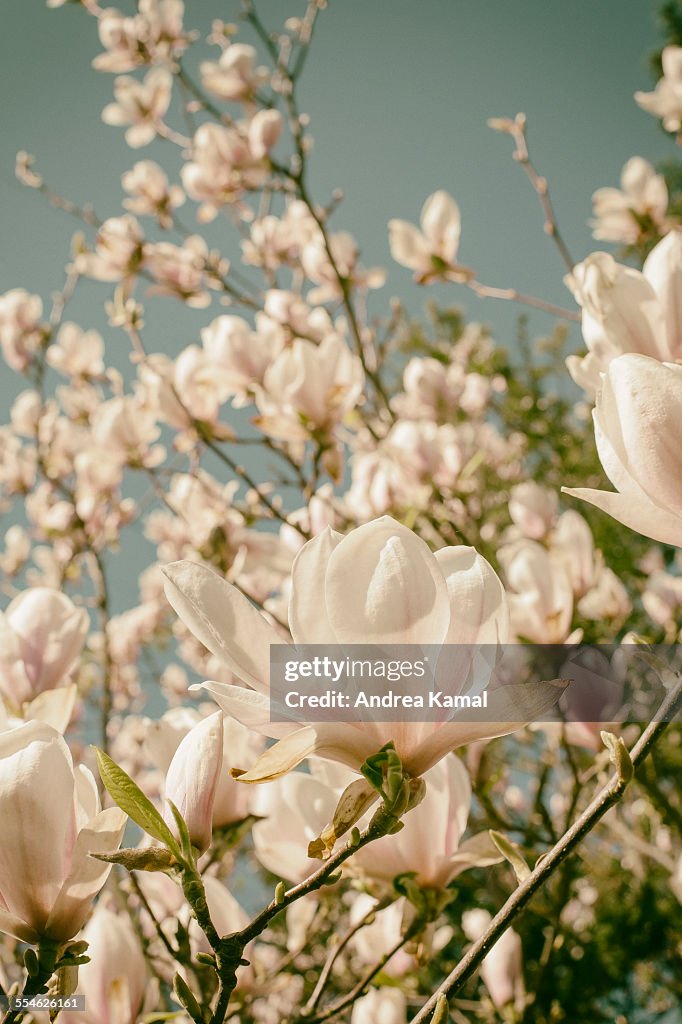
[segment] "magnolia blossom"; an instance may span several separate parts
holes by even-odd
[[[263,739],[233,719],[224,717],[222,724],[223,745],[222,750],[222,769],[218,771],[217,782],[213,798],[211,827],[215,829],[238,822],[250,814],[252,790],[239,784],[230,774],[229,768],[234,767],[259,754],[263,745]],[[204,721],[198,711],[185,707],[179,707],[170,710],[157,721],[149,721],[145,734],[145,746],[157,767],[166,774],[169,770],[181,743]],[[167,788],[166,795],[179,805]],[[195,741],[201,737],[195,734]],[[208,730],[210,738],[213,730]],[[211,757],[216,760],[214,752]]]
[[[155,216],[163,228],[172,227],[172,211],[185,202],[185,194],[179,185],[170,185],[166,174],[160,166],[151,160],[138,161],[132,169],[122,175],[122,186],[130,197],[123,202],[124,207],[134,214]]]
[[[172,88],[172,76],[165,68],[155,68],[147,74],[142,82],[127,76],[121,76],[114,81],[114,93],[116,102],[106,106],[102,113],[102,120],[107,124],[114,126],[131,125],[126,132],[126,141],[131,148],[138,148],[152,142],[162,124],[170,103]]]
[[[359,358],[351,353],[344,341],[333,333],[319,345],[298,337],[290,347],[284,349],[264,373],[262,389],[256,394],[256,402],[261,414],[257,421],[258,426],[269,435],[289,440],[306,440],[313,431],[330,431],[356,405],[362,394],[364,375]]]
[[[130,920],[126,914],[118,914],[99,903],[81,938],[87,942],[90,962],[80,967],[78,974],[78,990],[85,998],[85,1012],[73,1013],[67,1010],[61,1013],[62,1024],[135,1024],[142,1007],[149,978],[141,945]]]
[[[259,110],[249,124],[248,135],[250,149],[255,159],[263,159],[277,143],[283,128],[283,119],[279,111],[272,109]]]
[[[501,548],[498,553],[511,593],[509,599],[512,625],[516,636],[539,644],[557,644],[566,641],[570,632],[573,610],[573,592],[570,580],[562,565],[539,543],[525,539]]]
[[[429,196],[422,209],[420,221],[421,231],[409,222],[397,219],[389,220],[389,242],[393,259],[414,271],[415,280],[423,284],[439,279],[465,281],[471,278],[472,272],[456,262],[461,230],[460,210],[454,199],[446,191],[440,190]]]
[[[381,988],[372,988],[362,997],[354,1003],[351,1019],[351,1024],[406,1024],[407,1018],[407,1003],[405,994],[399,988],[387,987]]]
[[[184,818],[192,844],[202,853],[211,843],[213,819],[213,806],[223,764],[223,715],[220,711],[196,724],[181,741],[171,761],[166,775],[164,815],[172,831],[177,834],[177,827],[168,800],[172,802]]]
[[[682,231],[674,230],[654,247],[644,264],[642,272],[619,264],[607,253],[595,253],[576,266],[567,281],[582,309],[582,332],[589,351],[586,357],[569,356],[567,365],[574,380],[593,395],[599,386],[599,374],[604,372],[611,360],[624,353],[637,353],[661,360],[677,361],[682,354]]]
[[[668,191],[663,175],[657,174],[653,166],[646,160],[640,157],[633,157],[625,164],[621,176],[621,189],[606,187],[598,190],[592,195],[594,219],[591,223],[595,239],[632,245],[640,239],[642,232],[642,224],[648,222],[662,233],[668,204]]]
[[[38,295],[31,295],[23,289],[17,288],[9,291],[0,297],[0,345],[5,360],[10,367],[18,372],[22,372],[29,364],[33,355],[39,348],[44,336],[40,321],[43,309],[42,301]]]
[[[391,883],[396,876],[410,872],[416,873],[415,881],[422,888],[444,889],[457,875],[471,867],[498,863],[502,858],[486,831],[462,842],[462,837],[466,828],[471,799],[471,786],[468,773],[461,760],[450,754],[428,771],[424,777],[427,789],[424,799],[405,816],[403,829],[397,835],[384,837],[356,854],[350,866],[370,878]]]
[[[145,248],[145,264],[155,282],[149,290],[148,294],[167,295],[177,297],[192,308],[204,308],[210,304],[210,295],[206,288],[208,284],[212,284],[211,278],[207,271],[211,255],[204,239],[196,234],[185,239],[182,245],[166,242],[148,243]]]
[[[556,520],[558,505],[558,496],[532,480],[515,485],[511,490],[509,501],[509,512],[513,522],[525,537],[534,540],[541,540],[548,534]]]
[[[75,263],[78,272],[101,281],[117,281],[126,280],[135,274],[143,262],[143,232],[137,220],[132,215],[125,215],[120,217],[107,219],[98,231],[94,252],[83,252],[78,254]]]
[[[662,119],[664,128],[671,132],[679,132],[682,122],[682,47],[676,46],[668,46],[663,49],[661,57],[663,70],[663,76],[658,82],[654,91],[649,93],[639,91],[635,93],[635,100],[643,109]]]
[[[100,376],[104,373],[104,343],[100,334],[95,330],[84,331],[76,323],[66,322],[61,326],[56,340],[47,350],[46,359],[51,366],[68,377],[81,379]]]
[[[241,101],[248,99],[267,75],[262,69],[256,69],[257,52],[252,45],[238,43],[232,43],[225,48],[217,61],[206,61],[201,64],[200,70],[203,86],[210,92],[224,100]]]
[[[201,331],[202,346],[211,364],[224,380],[226,391],[238,400],[236,404],[244,404],[255,386],[262,384],[266,370],[281,351],[283,341],[276,337],[271,339],[261,331],[254,332],[248,323],[241,317],[222,314]]]
[[[252,828],[255,855],[261,865],[274,874],[293,882],[300,881],[309,876],[320,863],[307,856],[308,843],[317,838],[327,822],[331,821],[341,792],[352,773],[346,772],[341,786],[331,786],[325,776],[320,777],[314,769],[312,775],[297,771],[258,788],[254,811],[261,819]]]
[[[93,67],[100,71],[117,72],[131,70],[141,65],[165,62],[181,53],[186,47],[189,37],[183,30],[184,5],[182,0],[138,0],[137,13],[127,17],[114,8],[108,8],[98,13],[98,28],[100,40],[106,52],[97,56],[93,61]]]
[[[4,613],[0,613],[0,692],[17,706],[34,698],[45,691],[67,685],[81,655],[88,629],[89,620],[85,609],[77,608],[67,596],[55,590],[40,587],[26,590],[13,600]]]
[[[344,231],[332,233],[326,243],[319,229],[301,251],[301,263],[307,277],[319,286],[310,290],[307,297],[312,304],[343,299],[343,289],[338,277],[349,283],[353,288],[364,290],[381,288],[385,282],[386,274],[382,268],[364,268],[359,262],[359,250],[357,242],[349,232]],[[330,258],[328,247],[333,257],[334,265]]]
[[[345,537],[329,529],[304,545],[294,560],[289,608],[289,622],[294,643],[455,644],[497,643],[508,639],[508,609],[502,585],[489,564],[470,547],[448,547],[433,554],[421,538],[387,516],[355,529]],[[181,561],[166,567],[166,594],[172,606],[195,636],[248,685],[249,689],[216,683],[204,684],[225,711],[251,727],[283,739],[264,753],[241,780],[255,783],[279,777],[314,753],[357,770],[366,758],[392,739],[407,772],[416,777],[424,773],[455,747],[476,739],[507,733],[519,727],[502,686],[490,695],[488,706],[498,709],[497,722],[448,721],[383,724],[370,722],[308,724],[269,723],[269,645],[283,642],[281,636],[239,591],[204,566]],[[534,714],[554,704],[560,691],[549,683],[530,688]],[[464,686],[470,665],[462,667]]]
[[[624,355],[612,361],[607,368],[594,412],[595,438],[602,466],[617,490],[613,492],[582,488],[566,489],[566,493],[590,502],[630,528],[661,543],[682,546],[682,366],[662,363],[642,355]]]
[[[26,942],[36,943],[43,937],[63,942],[73,937],[85,923],[94,897],[104,884],[112,866],[97,859],[91,854],[111,854],[118,849],[127,817],[118,807],[101,811],[95,780],[86,767],[74,767],[69,749],[61,735],[49,726],[40,722],[30,722],[17,728],[0,733],[0,819],[3,823],[3,835],[0,847],[0,930]],[[37,831],[49,837],[49,842],[41,841]]]
[[[192,160],[184,165],[181,172],[182,183],[188,195],[200,203],[199,220],[207,222],[215,218],[221,206],[235,201],[245,187],[255,187],[263,182],[265,171],[262,161],[256,159],[250,149],[248,139],[235,128],[211,123],[207,123],[198,128],[194,136],[192,146]]]
[[[503,934],[483,960],[480,971],[482,979],[496,1008],[500,1010],[506,1006],[511,1004],[519,1014],[525,1006],[525,990],[523,978],[523,953],[520,936],[510,927]],[[482,908],[465,912],[462,918],[462,927],[469,940],[477,941],[485,931],[491,920],[490,914]]]

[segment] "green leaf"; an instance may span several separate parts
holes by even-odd
[[[180,837],[182,851],[186,861],[190,864],[194,864],[194,855],[191,840],[186,822],[176,805],[171,800],[167,800],[169,805],[178,829]]]
[[[523,855],[521,850],[517,844],[510,840],[502,834],[490,829],[489,834],[491,839],[504,858],[509,862],[513,869],[519,883],[523,882],[529,877],[531,870]]]
[[[100,775],[102,781],[115,803],[141,828],[149,835],[165,845],[179,861],[183,860],[180,848],[163,818],[159,812],[125,771],[119,766],[101,749],[95,747]]]
[[[445,995],[441,993],[438,997],[433,1015],[431,1019],[431,1024],[446,1024],[449,1019],[449,1009],[447,999]]]

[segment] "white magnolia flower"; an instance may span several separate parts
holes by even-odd
[[[456,281],[466,281],[472,276],[471,271],[457,264],[456,260],[461,230],[460,210],[455,200],[446,191],[440,190],[429,196],[422,209],[420,220],[421,231],[409,222],[398,219],[389,220],[389,240],[392,257],[400,264],[413,270],[415,278],[420,284],[443,278]]]
[[[121,76],[116,79],[114,85],[115,102],[106,106],[102,113],[102,120],[107,124],[114,126],[129,125],[126,135],[126,141],[131,148],[138,148],[151,142],[155,137],[170,104],[172,88],[172,77],[169,71],[163,68],[153,68],[141,82],[128,76]]]
[[[662,119],[663,126],[667,131],[679,132],[682,122],[682,47],[676,46],[666,46],[662,53],[663,76],[658,82],[654,91],[649,93],[640,91],[635,93],[635,100],[643,109]]]
[[[289,622],[295,644],[479,644],[506,641],[508,633],[508,609],[502,585],[491,567],[472,547],[448,547],[433,554],[422,539],[387,516],[342,535],[328,529],[303,546],[293,564]],[[269,684],[269,645],[282,643],[282,637],[236,588],[202,565],[181,561],[165,567],[167,596],[174,609],[197,638],[247,684],[248,688],[216,683],[203,684],[227,713],[265,734],[285,738],[265,752],[241,779],[255,783],[279,777],[314,753],[358,770],[366,758],[392,739],[407,772],[419,777],[456,746],[516,730],[520,725],[509,705],[509,693],[504,686],[491,693],[487,707],[496,707],[492,722],[457,721],[387,723],[365,722],[308,724],[270,723]],[[560,692],[550,683],[529,689],[530,717],[554,703]],[[468,676],[469,664],[461,670]]]
[[[617,490],[612,492],[584,488],[566,489],[566,493],[590,502],[633,530],[662,543],[682,546],[682,366],[663,363],[642,355],[623,355],[611,362],[604,376],[594,412],[595,438],[602,466]]]
[[[589,351],[586,357],[570,356],[567,361],[568,368],[575,381],[593,396],[599,386],[599,377],[606,369],[611,360],[624,353],[637,353],[661,360],[677,361],[682,357],[682,230],[673,230],[655,246],[646,260],[642,271],[619,264],[607,253],[595,252],[575,267],[567,282],[582,310],[582,332]]]
[[[632,157],[624,166],[621,176],[621,189],[610,187],[599,188],[592,196],[594,219],[590,224],[596,239],[630,245],[637,243],[642,233],[642,223],[649,221],[662,233],[664,228],[664,220],[668,205],[668,192],[664,176],[656,173],[654,167],[646,160],[640,157]]]

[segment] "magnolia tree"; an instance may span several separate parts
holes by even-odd
[[[62,289],[51,302],[18,286],[0,297],[0,343],[5,361],[25,382],[0,433],[0,502],[10,521],[0,554],[6,607],[0,619],[0,979],[5,1023],[61,1019],[66,1024],[274,1022],[632,1022],[678,1022],[675,918],[682,895],[682,804],[673,783],[682,755],[674,720],[681,684],[653,644],[678,642],[682,597],[682,209],[673,161],[662,174],[640,156],[627,161],[619,187],[600,188],[593,197],[595,239],[616,249],[574,261],[557,227],[546,181],[530,160],[524,115],[491,121],[536,191],[546,233],[567,271],[566,308],[487,283],[460,260],[461,209],[445,189],[388,223],[393,280],[450,286],[453,304],[416,324],[396,299],[386,307],[387,270],[362,265],[359,242],[341,227],[340,195],[313,196],[308,182],[311,138],[297,90],[324,0],[271,27],[247,1],[239,23],[187,28],[181,0],[141,0],[132,15],[80,0],[100,35],[94,67],[112,78],[113,100],[101,113],[138,157],[123,177],[123,210],[98,211],[55,193],[25,152],[16,161],[19,180],[80,221]],[[268,698],[272,644],[517,646],[580,643],[594,654],[581,679],[576,663],[525,684],[524,715],[508,713],[514,679],[491,691],[492,720],[446,714],[437,721],[312,721],[304,709],[277,721]],[[556,319],[551,336],[530,341],[524,319],[508,349],[455,309],[468,293],[543,310]],[[674,138],[682,122],[682,20],[672,8],[656,86],[634,97]],[[647,717],[622,708],[610,685],[635,668],[620,658],[623,640],[636,645],[659,678],[662,707]],[[197,311],[190,343],[175,357],[157,349],[152,300],[145,327],[142,300],[155,295]],[[74,292],[99,281],[104,321],[130,345],[130,371],[115,370],[97,327],[68,319]],[[137,526],[150,542],[135,604],[126,608],[111,581],[112,564],[138,560]],[[136,152],[160,137],[181,169],[178,176]],[[570,321],[581,322],[581,351],[564,358]],[[205,240],[208,232],[242,255],[238,266]]]

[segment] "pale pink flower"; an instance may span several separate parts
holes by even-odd
[[[608,253],[594,253],[574,268],[567,282],[582,310],[582,332],[589,351],[586,357],[571,356],[566,360],[569,371],[578,384],[593,396],[599,385],[599,375],[605,371],[611,360],[624,353],[637,353],[661,360],[676,361],[682,357],[682,230],[673,230],[655,246],[645,261],[642,272],[617,263]]]
[[[170,185],[166,174],[160,166],[150,159],[138,162],[122,176],[122,186],[130,197],[123,202],[124,207],[135,214],[155,216],[162,227],[169,228],[172,224],[172,211],[185,202],[185,194],[179,185]]]
[[[331,431],[356,405],[362,394],[364,375],[360,361],[338,335],[330,334],[320,345],[298,338],[280,353],[264,374],[262,387],[255,396],[260,415],[256,423],[263,431],[271,436],[289,440],[305,440],[315,431]]]
[[[523,952],[520,936],[510,927],[501,936],[484,959],[481,966],[481,977],[497,1010],[501,1010],[508,1005],[512,1005],[519,1014],[525,1005],[525,989],[523,977]],[[481,908],[464,912],[462,919],[462,926],[465,933],[471,941],[475,941],[481,937],[490,923],[491,918],[489,913]]]
[[[226,392],[239,400],[239,404],[244,404],[248,399],[254,387],[263,383],[264,373],[282,349],[283,341],[266,337],[259,331],[254,332],[248,323],[240,317],[231,315],[221,315],[201,331],[202,344],[210,365],[218,370],[225,383]]]
[[[211,843],[213,819],[213,807],[218,781],[222,771],[223,753],[223,714],[219,711],[194,726],[181,741],[167,770],[164,797],[164,816],[172,831],[178,836],[177,826],[168,801],[172,801],[185,820],[192,844],[201,852],[205,851]]]
[[[509,512],[512,520],[524,536],[533,540],[540,540],[546,536],[556,521],[558,506],[558,495],[532,480],[515,485],[511,490],[509,501]]]
[[[211,300],[207,287],[212,285],[211,277],[207,272],[210,254],[205,240],[196,234],[185,239],[182,245],[167,242],[147,243],[145,247],[145,264],[155,283],[148,289],[148,295],[163,295],[177,297],[192,308],[204,308],[209,305]]]
[[[640,91],[635,93],[635,100],[643,109],[657,117],[661,118],[665,129],[671,132],[679,132],[682,122],[682,47],[670,45],[664,48],[662,54],[663,77],[658,81],[654,91],[649,93]]]
[[[612,492],[590,489],[565,489],[566,493],[590,502],[633,530],[662,543],[682,546],[682,366],[663,363],[642,355],[623,355],[612,361],[605,372],[594,412],[595,438],[602,466],[617,490]]]
[[[294,643],[369,643],[468,644],[505,642],[508,633],[507,606],[502,585],[489,564],[470,548],[444,548],[433,555],[423,541],[405,527],[386,516],[349,532],[345,537],[329,529],[303,546],[294,561],[289,609],[290,626]],[[499,722],[465,722],[456,720],[422,723],[324,723],[299,727],[292,723],[270,723],[269,686],[269,646],[283,641],[281,636],[239,591],[204,566],[181,562],[166,567],[166,593],[171,604],[194,635],[250,688],[214,683],[203,684],[226,712],[259,731],[285,738],[265,752],[242,781],[267,781],[284,774],[314,753],[358,770],[364,759],[392,739],[407,772],[418,777],[458,745],[516,730],[520,723],[512,721],[503,686],[490,695],[489,706],[499,707]],[[560,691],[549,683],[531,689],[537,712],[553,704]]]
[[[148,144],[155,138],[170,104],[172,88],[172,76],[165,68],[155,68],[149,71],[142,82],[128,76],[121,76],[116,79],[114,85],[115,102],[106,106],[102,113],[102,120],[107,124],[113,126],[129,125],[125,135],[126,141],[131,148],[138,148]]]
[[[305,245],[301,254],[301,264],[307,277],[318,286],[310,290],[307,297],[310,303],[315,304],[343,299],[343,290],[339,282],[339,274],[351,287],[363,290],[381,289],[386,279],[386,271],[382,268],[365,268],[359,262],[359,249],[356,241],[349,232],[335,232],[329,236],[329,244],[336,266],[336,270],[332,265],[326,245],[319,230],[312,240]]]
[[[137,272],[142,265],[144,254],[143,249],[144,235],[138,222],[132,215],[125,215],[121,217],[108,219],[99,229],[96,238],[95,251],[79,253],[75,262],[76,267],[79,272],[100,281],[117,281],[126,280]]]
[[[470,868],[498,863],[502,858],[486,831],[463,841],[471,802],[471,786],[468,774],[461,760],[454,755],[448,755],[425,774],[426,792],[423,800],[405,816],[403,829],[397,835],[384,837],[356,854],[351,864],[351,870],[357,869],[366,877],[390,884],[397,875],[415,872],[415,883],[424,888],[445,889],[457,875]]]
[[[381,988],[370,988],[368,992],[354,1003],[351,1019],[351,1024],[407,1024],[407,1003],[405,994],[399,989],[391,987],[383,987]]]
[[[259,110],[249,123],[248,132],[249,145],[253,156],[258,160],[265,158],[276,144],[280,137],[283,127],[283,119],[279,111],[273,109]]]
[[[184,5],[182,0],[138,0],[137,13],[132,16],[126,16],[114,8],[108,8],[98,14],[98,29],[101,42],[106,52],[97,56],[93,61],[93,66],[98,70],[112,72],[127,71],[146,64],[168,62],[181,53],[186,47],[190,37],[183,30]]]
[[[67,685],[79,661],[88,629],[88,616],[84,609],[76,607],[67,596],[56,590],[40,587],[26,590],[13,600],[4,613],[0,613],[0,691],[14,704],[18,706],[45,691]]]
[[[85,923],[95,896],[103,886],[112,866],[97,859],[92,854],[112,854],[118,849],[127,817],[118,807],[101,811],[95,780],[87,768],[74,766],[69,749],[59,732],[40,722],[30,722],[18,728],[0,733],[0,817],[3,822],[3,840],[0,846],[0,930],[28,943],[36,943],[43,937],[63,942],[73,937]],[[37,825],[51,841],[42,843],[36,832]]]
[[[398,219],[389,220],[389,241],[393,260],[414,271],[415,280],[423,284],[440,279],[464,282],[472,277],[472,271],[456,263],[461,231],[460,209],[454,199],[446,191],[440,190],[429,196],[422,209],[420,221],[421,231],[409,222]]]
[[[650,575],[647,581],[646,587],[642,595],[642,602],[649,617],[659,626],[668,627],[674,626],[677,620],[682,603],[682,577],[672,575],[662,570],[657,570]]]
[[[573,592],[570,579],[562,565],[551,557],[547,550],[537,542],[525,539],[502,547],[497,554],[504,571],[510,592],[509,598],[512,626],[516,636],[540,644],[559,644],[566,641],[570,633],[573,611]]]
[[[63,1024],[135,1024],[145,999],[149,976],[140,942],[128,916],[124,914],[118,914],[99,903],[81,937],[87,942],[90,962],[80,967],[78,975],[78,990],[85,998],[85,1012],[72,1013],[68,1009],[61,1014]]]
[[[44,330],[40,322],[43,310],[42,301],[39,296],[30,294],[22,288],[15,288],[0,296],[0,345],[5,360],[10,367],[18,372],[24,371],[40,347],[45,337]]]
[[[621,189],[606,187],[598,189],[592,196],[594,219],[590,224],[595,239],[632,245],[637,243],[642,233],[642,221],[649,221],[660,233],[664,232],[666,211],[668,206],[668,192],[664,176],[656,173],[654,167],[646,160],[640,157],[632,157],[624,166],[621,176]]]
[[[48,348],[46,356],[47,362],[55,369],[69,377],[82,379],[101,376],[104,372],[104,343],[100,334],[95,330],[84,331],[80,326],[72,322],[65,322],[60,328],[56,341]]]
[[[240,43],[230,43],[223,51],[217,61],[206,61],[201,64],[200,71],[203,87],[221,99],[231,101],[243,101],[249,99],[267,75],[262,69],[256,68],[257,52],[253,46]]]
[[[223,205],[235,202],[245,187],[256,187],[264,182],[265,168],[261,161],[254,161],[247,139],[234,128],[211,123],[202,125],[195,133],[192,144],[192,160],[183,166],[181,173],[182,183],[188,195],[200,203],[198,218],[204,223],[213,220]]]

